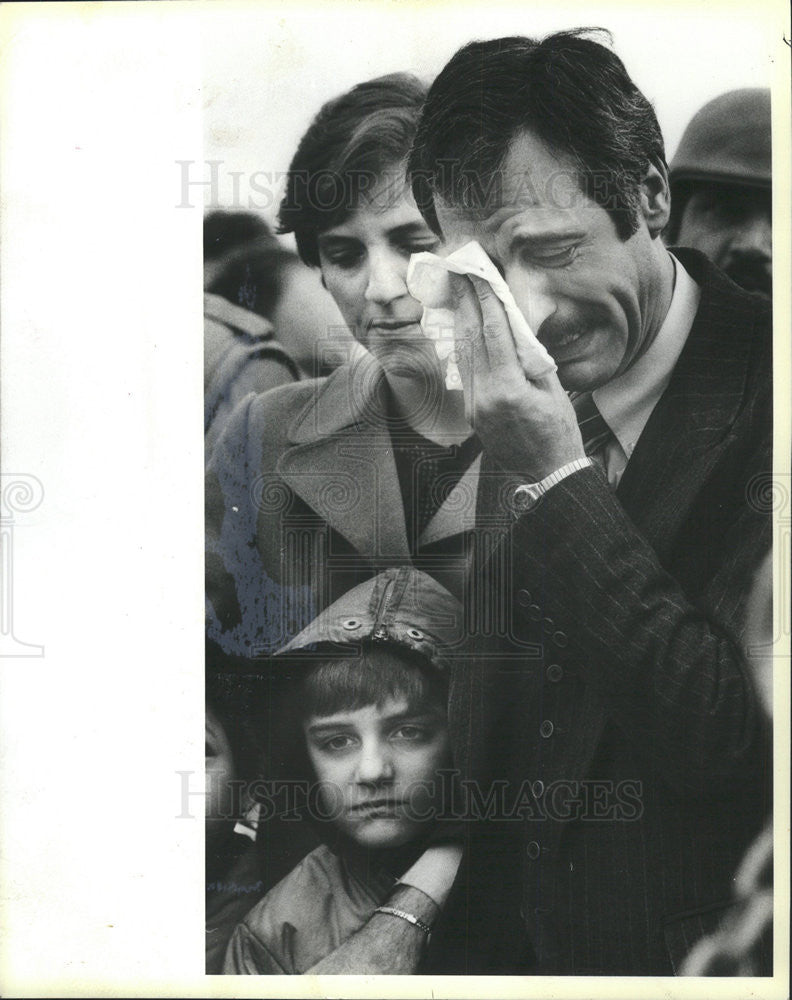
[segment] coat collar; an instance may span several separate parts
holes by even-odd
[[[410,558],[401,491],[388,426],[388,386],[381,368],[370,354],[364,353],[337,369],[325,380],[317,384],[317,391],[287,429],[290,446],[281,456],[276,470],[299,497],[375,566]],[[474,524],[479,459],[475,460],[421,534],[420,546],[426,546],[473,528]]]

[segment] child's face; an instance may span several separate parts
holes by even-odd
[[[309,757],[318,781],[324,783],[322,794],[324,808],[339,828],[360,845],[377,848],[397,847],[415,838],[424,824],[431,822],[435,815],[433,800],[438,794],[436,771],[451,764],[446,712],[433,702],[410,706],[404,698],[388,699],[381,707],[372,706],[339,712],[329,716],[311,716],[303,723]]]

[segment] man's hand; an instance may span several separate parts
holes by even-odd
[[[425,932],[411,923],[392,915],[375,912],[366,924],[333,952],[306,972],[317,974],[410,974],[415,972],[423,955],[428,940]],[[408,912],[428,926],[432,926],[451,889],[462,857],[462,846],[450,844],[429,847],[404,875],[387,900],[387,905]]]
[[[475,429],[485,452],[505,471],[517,474],[527,482],[537,482],[568,463],[586,457],[574,410],[555,372],[530,382],[526,379],[517,355],[513,337],[504,308],[487,283],[479,278],[453,275],[459,302],[456,312],[457,336],[457,360],[462,378],[467,418]]]
[[[349,974],[353,975],[410,974],[415,972],[426,948],[427,937],[424,931],[405,920],[390,915],[375,912],[365,925],[328,956],[306,971],[310,974]],[[387,901],[388,905],[404,910],[430,926],[439,912],[439,907],[421,890],[408,886],[397,886]]]

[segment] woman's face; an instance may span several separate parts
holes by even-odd
[[[425,353],[428,344],[419,325],[423,310],[421,305],[409,295],[406,285],[406,275],[410,254],[422,251],[436,251],[440,242],[423,220],[409,193],[402,169],[381,176],[369,197],[343,222],[318,234],[318,247],[324,283],[332,295],[353,335],[388,369],[388,359],[395,360],[406,355]]]

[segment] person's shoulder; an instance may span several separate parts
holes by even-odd
[[[757,327],[770,328],[772,319],[772,302],[768,297],[756,292],[749,292],[735,284],[729,277],[700,251],[684,247],[673,247],[669,249],[701,289],[701,302],[700,306],[721,316],[725,322],[743,322],[749,317]]]
[[[261,941],[273,940],[285,924],[301,929],[318,914],[324,912],[321,903],[322,897],[333,893],[341,873],[340,861],[326,845],[320,845],[304,858],[250,910],[243,922]]]

